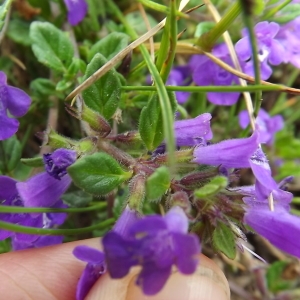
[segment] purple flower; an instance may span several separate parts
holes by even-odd
[[[191,70],[189,65],[185,66],[178,66],[173,68],[170,73],[168,79],[166,83],[166,85],[176,86],[180,86],[184,85],[185,86],[189,85],[192,81],[191,76]],[[188,92],[178,91],[176,92],[175,92],[178,103],[181,104],[185,103],[188,99],[190,95],[190,93]]]
[[[91,248],[87,246],[77,246],[73,251],[73,255],[77,258],[87,263],[87,264],[80,278],[77,286],[76,297],[77,300],[84,300],[89,291],[100,276],[106,272],[106,268],[105,259],[104,253],[96,249]]]
[[[276,38],[280,42],[284,49],[284,53],[283,60],[286,63],[290,63],[295,66],[295,67],[300,68],[300,50],[299,46],[300,42],[300,17],[298,17],[292,21],[282,25]]]
[[[120,216],[113,229],[116,232],[124,237],[127,237],[128,235],[128,229],[133,226],[139,218],[138,212],[132,209],[127,205]]]
[[[88,10],[88,6],[85,0],[64,0],[65,4],[67,8],[68,14],[68,22],[73,26],[75,26],[83,20],[86,15]]]
[[[193,162],[200,164],[214,165],[216,166],[221,165],[227,168],[246,168],[250,167],[250,158],[254,153],[258,146],[258,135],[256,131],[248,138],[234,139],[222,141],[218,143],[206,146],[199,146],[195,148],[194,153],[194,158]]]
[[[268,63],[268,62],[273,65],[279,65],[283,60],[284,54],[284,49],[279,41],[275,39],[275,37],[279,30],[280,27],[277,23],[265,21],[257,24],[254,28],[255,33],[257,41],[258,51],[258,57],[261,64],[261,78],[265,80],[269,78],[272,74],[272,70]],[[243,66],[244,72],[249,75],[254,76],[254,71],[251,48],[249,37],[247,29],[243,29],[242,34],[243,38],[236,43],[235,48],[239,59],[245,62]]]
[[[255,208],[247,209],[246,213],[244,217],[244,222],[250,226],[258,233],[264,237],[277,247],[282,250],[299,258],[300,258],[300,240],[298,237],[300,233],[300,218],[290,214],[287,210],[279,206],[275,206],[275,210],[273,212],[266,207],[257,209]]]
[[[36,213],[32,214],[28,213],[0,213],[0,220],[10,223],[39,228],[52,228],[63,223],[66,217],[66,213]],[[63,239],[63,236],[43,236],[12,232],[5,230],[0,230],[0,241],[10,236],[12,239],[13,250],[17,250],[29,248],[34,248],[61,243]],[[5,176],[0,176],[0,198],[2,200],[2,205],[24,207],[24,201],[20,196],[16,187],[18,181]],[[51,207],[60,208],[67,207],[59,200]]]
[[[186,120],[175,121],[174,127],[176,139],[176,145],[180,147],[183,146],[192,146],[196,145],[200,143],[206,143],[206,141],[212,139],[213,135],[210,126],[211,114],[207,113],[204,113],[195,118]]]
[[[20,89],[7,85],[7,80],[6,76],[4,72],[0,71],[0,140],[4,140],[9,138],[17,132],[19,125],[19,121],[13,118],[9,117],[8,112],[12,115],[16,117],[20,117],[26,114],[29,108],[31,101],[30,97],[26,93]]]
[[[77,300],[83,300],[99,277],[106,272],[106,266],[104,253],[100,251],[86,246],[78,246],[73,250],[73,255],[77,258],[88,263],[81,276],[77,286],[76,297]],[[129,208],[128,204],[122,213],[120,217],[115,225],[113,230],[119,234],[125,237],[128,235],[128,230],[138,219],[138,215],[136,211]]]
[[[66,168],[76,161],[76,151],[64,149],[56,149],[53,153],[44,155],[44,160],[46,172],[38,174],[30,178],[26,181],[17,183],[18,192],[24,202],[24,205],[28,207],[49,207],[55,204],[59,200],[61,196],[69,187],[72,181],[71,177],[67,173]]]
[[[261,198],[268,197],[273,190],[277,190],[277,185],[271,174],[271,169],[267,159],[261,148],[257,148],[256,150],[251,157],[249,161],[252,171],[257,181],[255,186],[256,192],[260,197]]]
[[[200,86],[208,86],[212,85],[217,86],[229,86],[233,83],[238,83],[238,79],[236,76],[225,70],[213,62],[207,57],[203,55],[195,55],[191,57],[189,64],[193,72],[192,76],[195,83]],[[207,97],[210,102],[217,105],[231,105],[235,104],[238,100],[240,93],[236,92],[224,93],[212,92],[208,92]],[[215,47],[212,51],[214,55],[226,63],[232,66],[233,65],[226,45],[224,44],[220,44]]]
[[[256,123],[258,127],[259,133],[259,137],[260,143],[265,143],[270,146],[274,143],[274,139],[275,133],[281,130],[284,126],[284,121],[282,116],[278,115],[271,117],[265,110],[261,108],[256,119]],[[239,112],[239,121],[241,128],[245,128],[249,125],[250,121],[248,113],[246,110]]]
[[[299,258],[300,258],[300,241],[296,238],[300,232],[300,218],[292,215],[289,212],[289,203],[291,202],[293,195],[286,191],[282,190],[285,184],[291,180],[290,176],[278,184],[276,191],[273,191],[274,205],[274,211],[271,211],[268,206],[268,202],[267,197],[263,197],[263,195],[256,193],[253,187],[241,188],[243,194],[243,190],[247,196],[243,198],[243,199],[246,204],[246,212],[244,216],[244,222],[253,228],[258,233],[270,241],[274,245],[280,249]]]
[[[48,174],[56,179],[61,180],[61,178],[67,174],[67,167],[68,167],[76,161],[77,155],[76,151],[61,148],[56,150],[52,153],[44,154],[44,155],[43,159],[45,164],[46,170]]]
[[[163,287],[171,273],[171,269],[173,264],[177,266],[180,272],[184,274],[191,274],[196,270],[197,264],[197,254],[201,251],[197,237],[192,234],[187,234],[188,226],[188,220],[182,209],[178,207],[174,207],[163,217],[156,215],[151,215],[137,221],[128,229],[128,236],[123,236],[113,230],[104,236],[103,243],[108,270],[112,278],[121,278],[127,275],[131,267],[137,265],[141,265],[142,269],[137,279],[137,284],[142,287],[143,291],[146,295],[153,295],[159,292]]]
[[[29,207],[49,207],[55,204],[60,198],[63,193],[67,190],[71,183],[71,179],[69,175],[66,175],[59,180],[51,177],[48,173],[44,172],[34,176],[30,178],[24,182],[19,182],[16,184],[18,192],[24,202],[24,206]]]

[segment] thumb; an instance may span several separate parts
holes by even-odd
[[[136,278],[140,270],[139,268],[133,268],[129,274],[124,279],[111,279],[107,273],[97,281],[86,298],[86,300],[112,299],[127,300],[142,300],[146,299],[157,300],[180,300],[184,299],[189,300],[230,300],[230,292],[228,283],[223,273],[213,261],[201,254],[200,258],[200,262],[195,273],[191,275],[184,275],[175,270],[172,273],[165,286],[159,293],[154,296],[147,296],[143,294],[141,288],[135,284]]]

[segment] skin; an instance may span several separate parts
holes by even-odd
[[[37,249],[33,249],[18,251],[0,255],[0,298],[14,300],[44,299],[51,300],[68,300],[75,299],[75,291],[78,280],[86,264],[78,260],[72,255],[72,251],[76,245],[85,245],[100,249],[99,238],[91,239]],[[135,286],[135,279],[140,268],[133,268],[129,274],[123,279],[113,280],[107,274],[102,276],[95,284],[86,298],[88,300],[109,300],[113,299],[124,300],[142,300],[146,299],[157,300],[180,300],[184,299],[191,300],[230,300],[230,293],[228,283],[223,273],[213,261],[202,255],[201,254],[199,265],[197,271],[192,275],[183,275],[174,270],[166,285],[161,292],[154,296],[150,297],[143,295],[139,287]]]

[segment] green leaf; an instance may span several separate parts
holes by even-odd
[[[277,261],[270,265],[266,273],[266,277],[269,290],[274,293],[281,291],[286,290],[292,287],[293,285],[293,281],[288,281],[283,278],[283,274],[284,270],[288,267],[289,263],[290,262],[284,261]]]
[[[15,42],[21,44],[25,46],[30,46],[31,44],[29,33],[30,23],[17,19],[12,19],[9,23],[8,28],[6,33],[9,38],[11,39]]]
[[[43,158],[41,157],[36,157],[34,158],[23,158],[22,157],[21,162],[24,164],[31,167],[39,167],[44,166]]]
[[[71,207],[84,207],[88,205],[93,199],[93,197],[89,194],[88,194],[83,191],[80,190],[68,193],[67,193],[62,196],[62,200]]]
[[[5,19],[8,12],[10,6],[12,2],[12,0],[6,0],[0,7],[0,31],[1,31],[4,25]]]
[[[66,33],[60,30],[52,24],[45,22],[40,22],[36,21],[31,24],[30,29],[30,36],[32,43],[32,49],[39,62],[54,70],[62,73],[66,72],[69,65],[71,64],[74,53],[73,46],[69,38]]]
[[[199,37],[203,34],[210,31],[215,25],[215,23],[213,22],[207,21],[206,21],[199,23],[196,27],[195,34],[194,32],[194,37]]]
[[[15,169],[20,160],[22,151],[21,144],[15,135],[10,138],[0,142],[3,145],[0,145],[1,146],[0,159],[0,170],[3,174],[7,172],[9,172]]]
[[[58,91],[60,92],[65,90],[72,86],[76,82],[76,78],[75,78],[79,71],[81,71],[83,74],[86,70],[86,65],[84,61],[80,59],[74,57],[72,60],[72,62],[69,66],[65,74],[64,75],[62,80],[57,83],[56,87],[56,91]]]
[[[148,178],[146,182],[146,197],[150,200],[158,200],[167,190],[170,186],[170,182],[171,182],[169,170],[166,166],[161,166],[150,176]]]
[[[72,165],[67,169],[69,174],[72,178],[74,183],[80,188],[86,192],[95,195],[104,195],[110,192],[119,185],[123,182],[131,177],[132,172],[127,172],[123,170],[116,160],[107,154],[98,152],[93,154],[89,156],[86,156],[78,160]]]
[[[118,106],[120,100],[121,94],[121,84],[117,73],[113,67],[112,69],[84,91],[82,93],[84,101],[90,108],[98,112],[107,119],[111,118],[115,112]],[[83,81],[93,74],[107,62],[106,58],[101,54],[97,53],[87,67],[85,75]]]
[[[200,188],[196,190],[195,190],[194,194],[199,198],[204,198],[215,195],[216,194],[223,189],[227,187],[228,183],[228,181],[226,177],[222,176],[216,176],[207,184]]]
[[[44,78],[37,78],[30,83],[30,88],[33,92],[39,96],[47,96],[52,95],[56,93],[55,89],[55,85],[51,80]]]
[[[148,103],[146,107],[143,108],[140,115],[139,126],[139,131],[142,139],[148,149],[151,150],[155,149],[163,140],[164,136],[163,135],[163,128],[162,113],[161,108],[157,94],[152,94]],[[171,103],[172,110],[174,115],[176,110],[177,104],[174,93],[168,93]]]
[[[89,62],[97,53],[101,53],[108,61],[112,58],[128,45],[129,40],[129,36],[123,33],[119,32],[113,32],[108,35],[93,45],[89,52],[88,57]]]
[[[236,254],[235,236],[231,229],[226,225],[222,223],[218,223],[218,225],[214,231],[213,234],[213,244],[216,249],[216,250],[220,251],[228,257],[228,258],[233,259],[235,258]]]

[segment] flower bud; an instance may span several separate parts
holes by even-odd
[[[125,237],[127,236],[127,232],[128,230],[139,218],[138,212],[135,210],[130,208],[129,205],[127,205],[120,216],[115,225],[113,229],[116,232],[121,235]]]
[[[130,208],[135,210],[137,211],[141,211],[142,204],[143,200],[144,200],[146,187],[145,186],[146,179],[144,175],[140,174],[136,174],[131,180],[129,184],[129,193],[128,204]]]
[[[189,174],[181,179],[179,182],[182,185],[187,189],[189,189],[193,190],[193,189],[201,187],[208,183],[211,179],[217,175],[218,175],[219,171],[218,168],[208,168],[210,169],[199,172],[196,172]]]
[[[75,108],[69,105],[66,105],[66,108],[67,112],[76,118],[83,121],[87,122],[92,130],[99,134],[100,137],[104,137],[108,135],[110,133],[111,129],[111,128],[108,122],[97,112],[93,110],[83,103],[82,104],[82,112],[80,112]]]
[[[191,209],[191,204],[187,193],[183,191],[178,191],[171,195],[171,196],[168,202],[169,202],[169,205],[173,207],[174,206],[178,206],[183,209],[183,211],[187,214],[189,214]]]
[[[75,144],[77,142],[69,138],[63,136],[57,133],[56,131],[51,128],[46,131],[37,135],[37,136],[43,140],[44,140],[44,145],[48,145],[49,146],[53,149],[64,148],[71,149]]]

